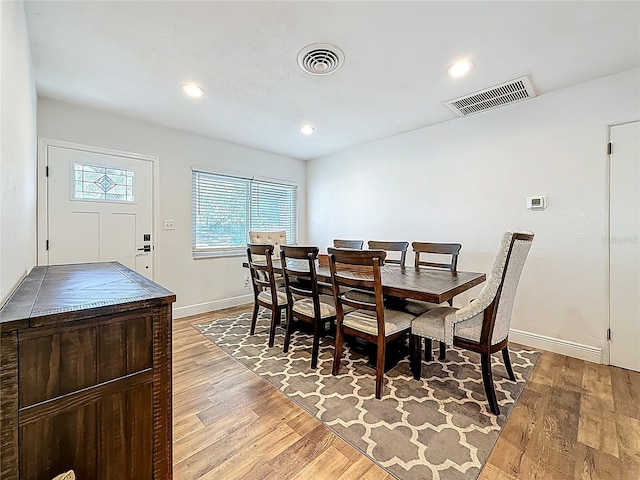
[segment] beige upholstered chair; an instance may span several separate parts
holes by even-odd
[[[355,240],[337,239],[333,239],[333,246],[336,248],[345,248],[358,249],[362,249],[364,242],[363,240]]]
[[[287,240],[286,231],[282,230],[283,231],[249,231],[249,242],[253,244],[270,244],[274,246],[274,252],[277,259],[280,251],[280,246],[287,244]]]
[[[261,306],[270,310],[272,312],[269,337],[268,346],[273,347],[276,327],[280,322],[282,310],[286,310],[288,305],[286,293],[278,291],[272,263],[273,245],[267,244],[249,244],[247,248],[247,254],[254,296],[254,306],[250,330],[250,335],[254,335],[259,307]]]
[[[280,255],[288,303],[288,316],[283,352],[288,352],[294,317],[312,325],[314,334],[311,359],[311,368],[315,370],[317,366],[320,337],[326,323],[330,323],[336,319],[336,310],[333,296],[320,295],[316,273],[316,261],[319,251],[318,247],[292,246],[281,246]],[[287,262],[292,259],[301,263]]]
[[[367,250],[335,249],[329,248],[328,251],[337,318],[334,361],[332,373],[337,376],[339,372],[345,334],[361,338],[377,346],[375,398],[380,399],[382,395],[386,347],[387,343],[406,334],[409,330],[413,316],[405,312],[384,308],[380,268],[386,255],[383,250]],[[374,303],[347,296],[347,292],[342,292],[346,288],[366,289],[374,295]],[[346,313],[347,307],[352,307],[356,309]]]
[[[512,309],[520,276],[534,236],[531,232],[508,232],[504,234],[488,280],[486,284],[476,300],[459,309],[441,306],[416,317],[412,323],[410,340],[411,346],[411,366],[415,378],[419,380],[421,371],[421,336],[480,353],[484,387],[491,411],[499,416],[499,410],[492,378],[491,361],[491,354],[501,350],[507,372],[511,380],[516,381],[510,362],[508,348],[508,339]]]

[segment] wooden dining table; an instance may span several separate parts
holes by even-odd
[[[383,293],[389,296],[426,301],[439,304],[447,301],[463,292],[486,281],[486,274],[475,272],[460,271],[454,272],[432,268],[414,267],[402,267],[395,265],[383,265],[381,269]],[[331,283],[331,274],[328,264],[319,263],[316,270],[318,282]],[[353,279],[371,280],[371,274],[354,267],[353,272]],[[274,260],[273,264],[275,273],[282,273],[282,268],[279,260]],[[299,264],[303,269],[307,262],[300,262],[296,260],[290,260],[290,267],[295,268]],[[244,262],[243,266],[248,267],[248,263]]]

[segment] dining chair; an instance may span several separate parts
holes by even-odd
[[[272,347],[274,342],[276,326],[280,323],[282,311],[287,309],[288,305],[286,292],[278,291],[272,261],[274,246],[270,244],[248,244],[247,249],[248,262],[254,295],[254,305],[250,330],[250,335],[254,335],[259,308],[261,306],[271,311],[271,320],[268,345]]]
[[[457,243],[412,242],[412,247],[414,254],[414,264],[415,268],[420,268],[424,267],[429,268],[445,269],[453,272],[457,271],[458,258],[462,245]],[[441,305],[433,303],[416,300],[408,300],[404,308],[410,313],[416,315],[420,315]],[[430,339],[425,339],[425,357],[428,361],[432,360],[432,343]],[[439,359],[443,361],[446,357],[446,345],[442,342],[439,343]],[[422,254],[428,254],[430,260],[423,260]],[[453,306],[453,298],[448,300],[449,306]],[[451,256],[447,261],[443,260],[443,256]]]
[[[337,376],[339,372],[345,334],[363,339],[377,346],[376,366],[375,398],[379,400],[382,396],[386,346],[390,342],[408,333],[414,316],[401,311],[384,308],[381,277],[381,270],[386,254],[383,250],[349,250],[328,248],[332,284],[337,316],[334,360],[332,374]],[[343,289],[355,289],[371,291],[374,296],[374,303],[347,296]],[[345,308],[356,309],[346,313]]]
[[[333,239],[333,246],[337,248],[345,248],[358,249],[362,249],[364,242],[363,240],[351,240],[337,239]]]
[[[508,338],[512,311],[517,288],[523,267],[534,237],[532,232],[514,232],[508,231],[504,233],[488,280],[477,299],[460,309],[443,306],[430,310],[414,319],[411,326],[410,344],[411,354],[411,368],[415,379],[420,379],[421,369],[421,337],[432,339],[472,351],[480,354],[482,374],[485,393],[492,413],[499,416],[499,408],[494,388],[491,366],[491,354],[501,351],[509,378],[515,381],[508,350]]]
[[[326,324],[336,320],[336,310],[333,296],[320,295],[316,272],[316,261],[319,251],[318,247],[292,246],[281,246],[280,256],[288,304],[288,320],[286,328],[283,351],[288,353],[293,326],[293,319],[296,318],[313,326],[313,341],[311,359],[311,369],[317,368],[320,336]],[[296,263],[287,261],[290,259],[300,261]]]
[[[385,260],[385,264],[397,264],[403,267],[405,266],[406,257],[406,253],[409,245],[409,243],[404,241],[374,241],[370,240],[368,243],[368,249],[377,249],[384,250],[388,255],[388,252],[400,252],[400,259],[391,258],[387,255]]]

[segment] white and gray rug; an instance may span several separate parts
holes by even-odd
[[[536,351],[511,349],[511,359],[517,382],[510,382],[499,354],[494,355],[494,379],[501,415],[497,417],[490,413],[483,389],[479,355],[449,347],[445,361],[423,362],[421,381],[415,381],[406,359],[385,374],[384,396],[380,401],[374,398],[374,370],[366,365],[367,358],[345,348],[339,377],[331,374],[333,359],[333,338],[327,337],[321,342],[318,367],[315,371],[310,369],[311,335],[300,332],[293,333],[288,354],[282,352],[284,330],[278,330],[274,347],[267,347],[270,312],[261,310],[254,336],[249,336],[251,312],[194,325],[197,330],[252,371],[273,385],[339,435],[371,458],[393,475],[402,480],[468,480],[477,478],[495,442],[539,355]]]

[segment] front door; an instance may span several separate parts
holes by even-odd
[[[154,249],[153,226],[153,195],[154,162],[150,159],[80,146],[63,146],[54,144],[46,144],[47,221],[46,264],[53,264],[107,261],[117,261],[153,280]]]

